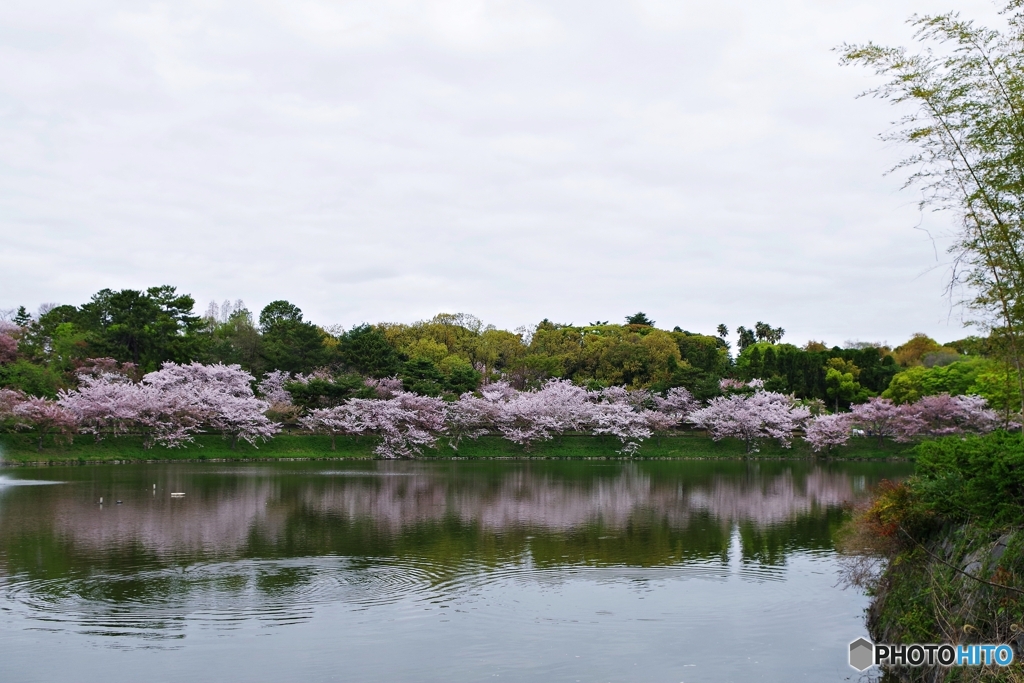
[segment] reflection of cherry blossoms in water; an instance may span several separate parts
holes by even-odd
[[[574,611],[581,598],[617,585],[645,591],[666,580],[785,582],[788,566],[829,548],[839,506],[866,491],[883,474],[901,476],[888,465],[859,469],[853,465],[831,467],[800,463],[540,463],[373,462],[327,467],[314,465],[218,467],[187,465],[60,469],[63,486],[9,486],[0,491],[0,608],[8,618],[77,637],[144,640],[176,648],[189,633],[260,630],[319,619],[323,608],[348,625],[340,610],[367,615],[393,607],[407,614],[464,606],[482,610],[501,633],[521,615],[523,595],[545,595],[527,622],[550,618],[549,596],[565,589],[572,623],[583,623]],[[707,585],[696,591],[667,591],[660,595],[700,601]],[[732,593],[719,593],[711,602],[730,601]],[[797,583],[765,594],[800,590]],[[640,605],[629,595],[623,604]]]
[[[162,494],[127,499],[124,507],[101,509],[92,500],[76,496],[55,496],[48,516],[57,534],[80,547],[106,548],[133,545],[159,555],[232,555],[254,546],[283,543],[300,527],[323,525],[328,529],[356,523],[393,537],[414,528],[453,521],[494,534],[529,529],[547,533],[564,533],[597,524],[609,532],[626,528],[636,518],[655,519],[671,528],[686,527],[694,517],[710,517],[722,528],[738,522],[762,527],[781,523],[812,511],[840,506],[855,498],[854,480],[846,473],[821,467],[777,467],[770,473],[747,471],[690,478],[630,464],[605,469],[601,476],[573,477],[552,468],[516,466],[486,472],[417,463],[381,463],[372,471],[313,473],[300,477],[281,477],[269,470],[219,479],[216,486],[197,487],[186,479],[170,487],[193,488],[184,499],[172,500]],[[4,516],[17,527],[18,513]]]
[[[706,509],[722,521],[751,522],[762,526],[779,523],[809,512],[815,508],[837,507],[850,502],[854,499],[854,491],[850,477],[845,474],[825,471],[817,468],[798,479],[790,470],[773,477],[738,483],[718,478],[712,487],[692,491],[688,500],[690,507]]]

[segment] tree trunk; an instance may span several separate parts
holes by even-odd
[[[333,432],[331,435],[331,450],[334,451],[336,450],[336,436]]]

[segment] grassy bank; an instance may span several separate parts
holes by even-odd
[[[868,614],[868,628],[876,643],[1007,643],[1015,648],[1015,663],[1009,667],[898,667],[889,672],[894,680],[934,683],[952,681],[1024,681],[1024,470],[1024,439],[1019,434],[995,433],[981,437],[951,437],[921,444],[916,450],[916,474],[904,483],[881,485],[872,504],[845,529],[846,538],[840,543],[851,551],[851,578],[868,589],[873,598]],[[869,569],[872,557],[884,560],[880,574]]]
[[[216,435],[202,435],[188,448],[169,449],[161,447],[144,448],[141,438],[126,437],[95,442],[91,436],[80,436],[70,445],[47,441],[39,452],[35,438],[26,434],[0,434],[0,457],[6,465],[73,463],[131,462],[161,460],[342,459],[373,458],[374,438],[339,437],[332,451],[330,437],[323,436],[285,433],[257,447],[240,442],[233,451],[228,441]],[[457,452],[442,441],[436,449],[426,449],[421,458],[439,458],[618,458],[619,442],[612,437],[567,435],[547,442],[538,443],[529,451],[498,437],[483,437],[477,440],[463,440]],[[717,442],[701,434],[653,438],[643,443],[637,458],[703,459],[740,458],[745,456],[744,445],[740,440],[727,439]],[[849,446],[835,451],[831,457],[841,459],[909,458],[909,445],[887,442],[880,448],[873,439],[854,439]],[[796,441],[789,450],[771,442],[765,443],[754,458],[806,459],[816,456],[804,442]]]

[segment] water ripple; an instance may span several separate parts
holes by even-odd
[[[38,623],[38,629],[75,631],[82,634],[141,638],[151,640],[182,638],[186,626],[217,630],[234,630],[252,627],[281,626],[309,621],[320,606],[333,605],[357,611],[405,600],[411,607],[457,607],[493,584],[520,585],[527,583],[556,586],[575,580],[645,584],[651,577],[651,568],[571,566],[537,567],[528,556],[496,565],[468,561],[449,566],[421,558],[386,558],[358,559],[334,557],[213,562],[174,567],[153,567],[125,574],[99,572],[54,579],[9,577],[0,582],[0,595],[6,608]],[[745,565],[737,568],[712,561],[658,568],[658,580],[702,580],[725,581],[734,576],[753,581],[781,581],[782,568]]]

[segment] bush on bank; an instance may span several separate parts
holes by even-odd
[[[917,474],[911,485],[923,504],[944,519],[959,522],[969,522],[983,526],[1018,525],[1024,522],[1024,438],[1019,434],[999,431],[988,435],[943,439],[919,444],[916,448]]]
[[[1024,557],[1024,438],[1018,433],[996,432],[982,436],[950,437],[916,445],[916,474],[905,482],[880,484],[872,503],[853,518],[839,544],[848,553],[847,580],[867,588],[873,599],[868,611],[868,629],[877,643],[1010,643],[1015,649],[1015,662],[1010,668],[897,668],[889,673],[900,681],[1024,681]]]

